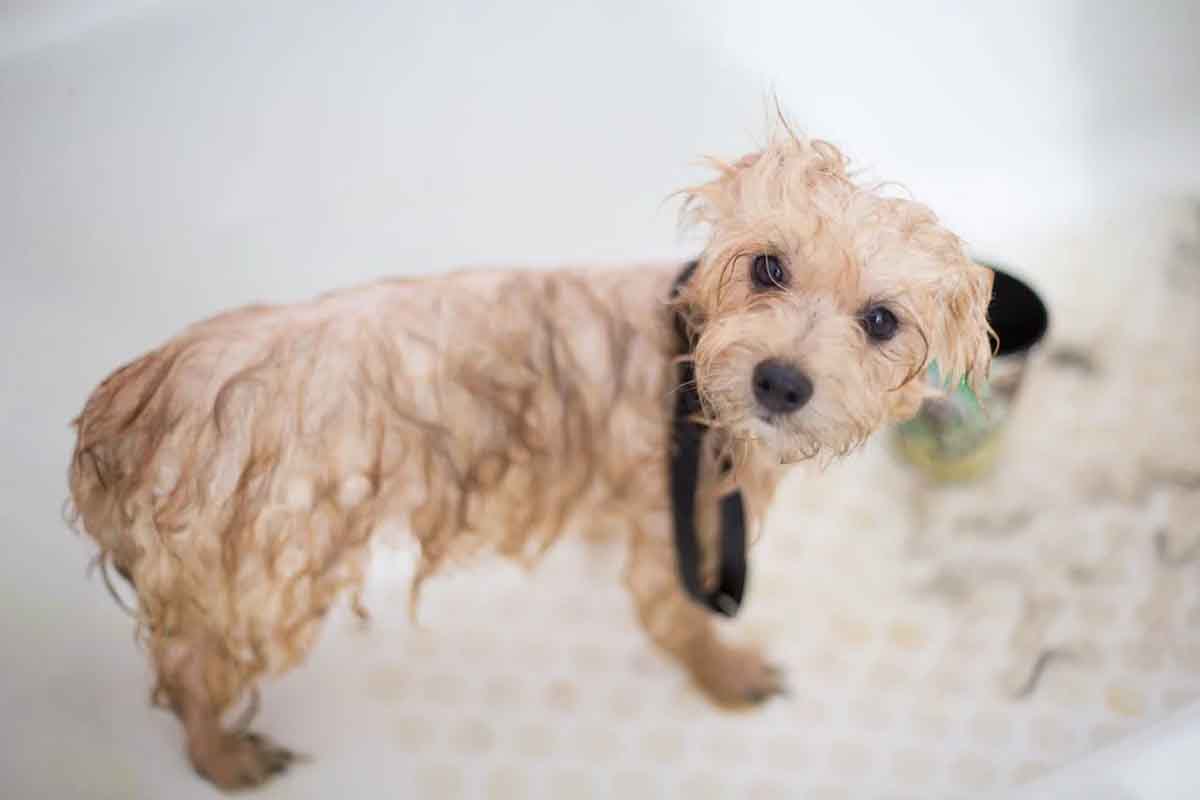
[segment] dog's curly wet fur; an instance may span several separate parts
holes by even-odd
[[[786,463],[844,454],[885,423],[912,415],[929,389],[922,376],[934,358],[948,381],[985,375],[990,357],[985,316],[992,274],[968,260],[959,241],[924,206],[854,183],[834,146],[786,134],[734,164],[716,163],[717,179],[685,191],[685,217],[711,234],[692,278],[673,299],[670,290],[681,264],[618,270],[462,273],[428,279],[383,281],[288,307],[250,307],[206,320],[111,375],[93,392],[80,416],[69,481],[73,506],[83,528],[99,545],[102,565],[111,563],[137,589],[139,632],[154,662],[158,696],[181,718],[194,767],[222,788],[255,785],[286,766],[291,754],[260,736],[222,729],[221,714],[267,674],[277,674],[302,661],[334,599],[361,587],[372,533],[386,521],[405,519],[422,552],[412,594],[436,569],[484,551],[533,560],[567,528],[621,533],[631,544],[626,577],[641,621],[655,642],[681,662],[712,700],[730,707],[756,702],[781,689],[780,676],[758,652],[722,642],[707,612],[688,599],[677,580],[671,541],[666,464],[677,358],[673,314],[682,314],[695,335],[696,380],[712,442],[702,462],[699,521],[711,578],[716,498],[735,484],[742,491],[751,524],[760,524]],[[769,357],[802,369],[814,386],[810,403],[790,414],[762,415],[752,384],[754,366]],[[884,304],[900,323],[893,338],[878,342],[863,332],[863,309]],[[768,253],[785,269],[787,285],[755,287],[752,263]],[[735,464],[726,475],[716,465],[726,456]]]

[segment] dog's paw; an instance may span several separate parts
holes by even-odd
[[[274,743],[266,737],[255,733],[226,733],[208,746],[194,750],[192,754],[193,764],[198,772],[217,786],[225,790],[246,789],[261,785],[272,777],[283,772],[298,759],[295,753]]]
[[[738,647],[714,643],[696,656],[690,664],[694,680],[715,704],[727,708],[744,708],[760,704],[774,696],[786,694],[787,690],[783,670],[768,661],[757,647]]]

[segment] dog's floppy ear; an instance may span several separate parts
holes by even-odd
[[[988,375],[992,353],[990,330],[987,315],[992,293],[993,271],[964,259],[963,267],[954,270],[942,286],[934,293],[931,317],[926,333],[929,341],[930,364],[935,361],[944,387],[951,388],[965,378],[974,392]]]

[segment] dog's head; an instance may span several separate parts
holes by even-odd
[[[714,162],[721,175],[713,181],[685,190],[684,221],[707,225],[711,234],[695,272],[675,301],[697,333],[694,353],[697,387],[711,424],[728,432],[733,440],[763,444],[783,462],[845,454],[883,424],[910,418],[930,391],[924,375],[935,360],[946,384],[986,377],[991,355],[986,317],[993,273],[969,261],[958,238],[943,227],[927,207],[855,183],[846,173],[846,160],[833,145],[787,135],[733,164]]]

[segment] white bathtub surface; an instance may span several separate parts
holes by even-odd
[[[890,457],[886,436],[823,476],[790,479],[756,554],[741,635],[763,640],[791,677],[792,695],[753,714],[727,715],[708,708],[642,637],[618,579],[621,554],[566,540],[532,576],[492,562],[429,584],[419,629],[404,616],[406,554],[383,552],[367,595],[375,620],[367,632],[339,611],[309,664],[266,688],[258,728],[314,757],[262,791],[261,797],[807,798],[825,800],[1009,797],[1175,800],[1200,796],[1200,562],[1164,563],[1156,546],[1187,555],[1198,536],[1200,419],[1200,239],[1196,19],[1193,4],[1015,3],[987,11],[931,4],[681,3],[347,3],[19,0],[0,7],[0,522],[0,797],[212,797],[186,764],[176,722],[146,704],[150,680],[129,623],[85,569],[92,549],[61,522],[72,415],[106,373],[199,317],[248,301],[293,299],[384,274],[424,274],[461,265],[591,263],[692,254],[696,240],[676,238],[670,192],[700,179],[699,154],[737,155],[761,140],[771,87],[802,128],[840,143],[873,174],[906,182],[981,253],[1017,266],[1047,295],[1054,317],[1050,343],[1031,372],[1000,472],[980,486],[934,491]],[[1013,697],[1046,651],[1057,653],[1028,697]],[[1060,357],[1064,347],[1091,360],[1089,372]]]

